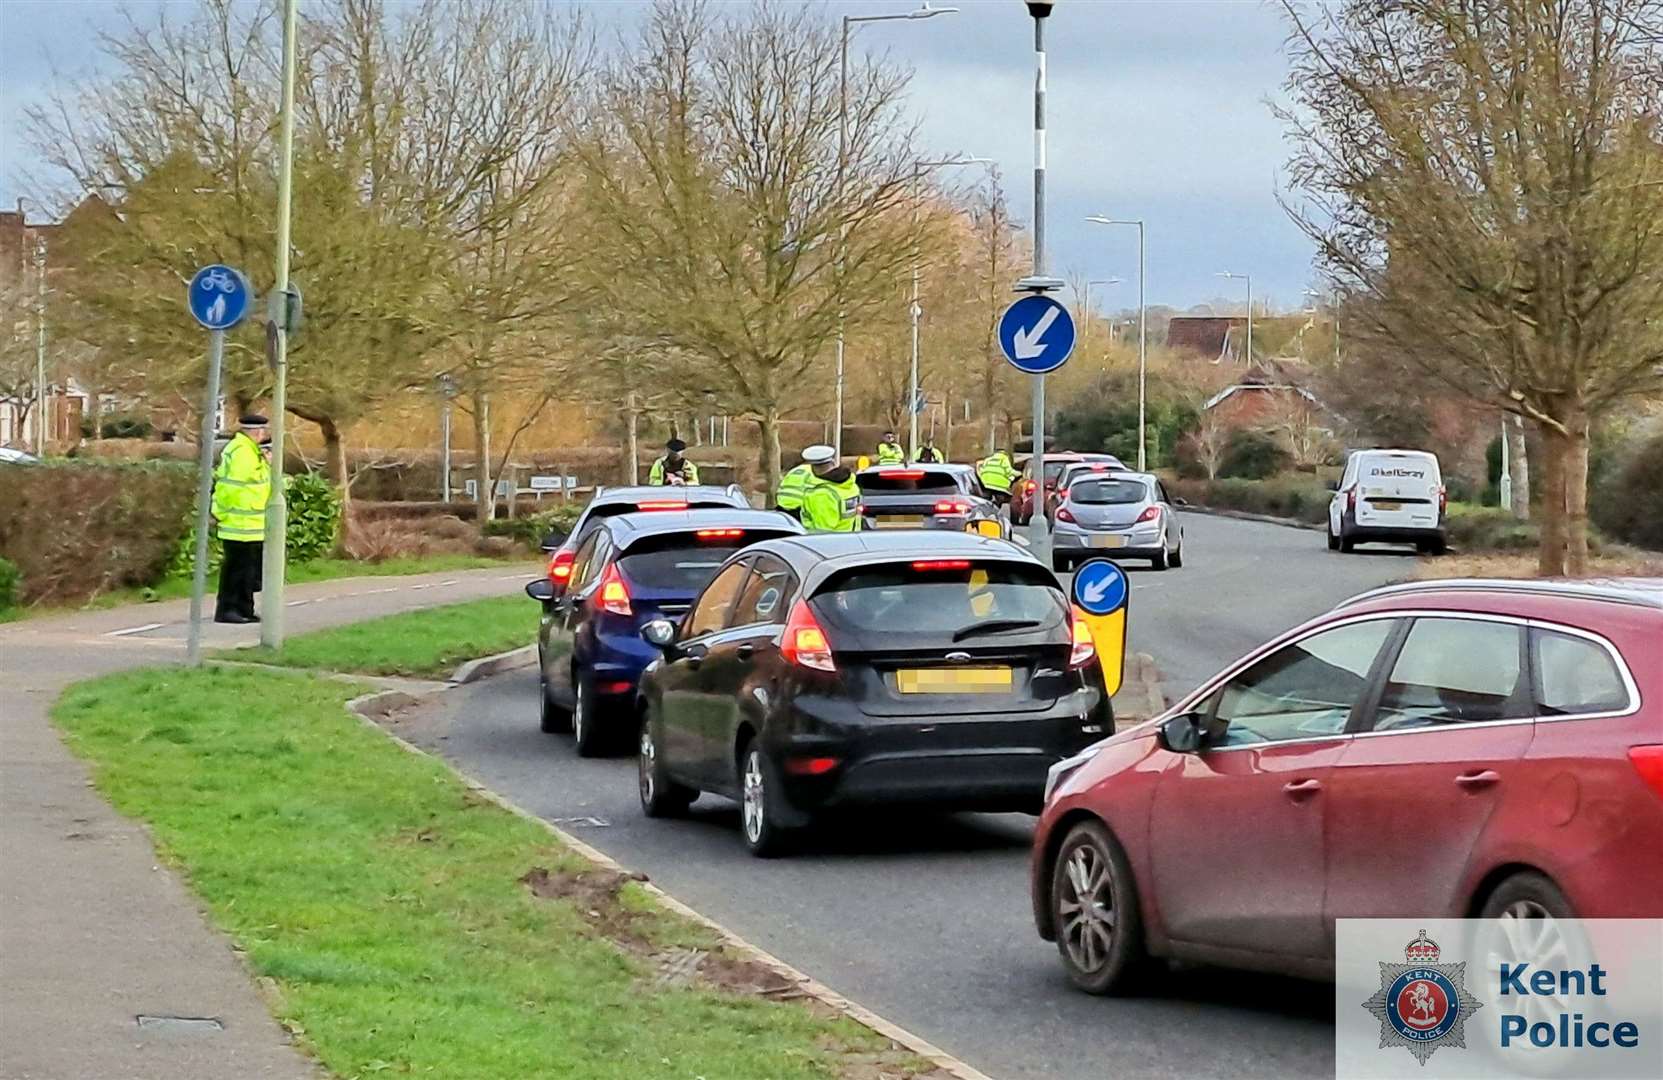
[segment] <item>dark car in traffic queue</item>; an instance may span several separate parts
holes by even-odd
[[[1030,887],[1039,935],[1056,942],[1066,974],[1083,990],[1107,994],[1132,989],[1152,957],[1327,979],[1333,977],[1338,918],[1487,919],[1518,939],[1552,945],[1558,919],[1663,919],[1663,580],[1583,581],[1450,580],[1391,586],[1363,594],[1270,642],[1209,680],[1165,714],[1100,742],[1053,768],[1032,849]]]
[[[973,466],[951,463],[920,463],[909,465],[879,465],[860,470],[854,476],[861,493],[862,528],[879,530],[896,529],[944,529],[1001,538],[1007,535],[1004,518],[981,484]]]
[[[565,537],[553,534],[543,540],[542,549],[549,557],[546,574],[557,593],[565,588],[570,577],[577,549],[605,519],[626,514],[644,512],[676,512],[694,509],[728,508],[747,509],[751,504],[737,483],[724,486],[708,485],[632,485],[598,488]]]
[[[641,806],[651,818],[680,814],[704,791],[738,800],[744,842],[753,855],[776,855],[818,817],[839,809],[886,804],[960,810],[1036,812],[1048,768],[1113,730],[1113,712],[1089,629],[1046,567],[1009,542],[964,533],[909,531],[807,535],[759,543],[732,558],[711,581],[678,627],[667,619],[647,624],[643,634],[664,650],[642,677],[639,779]]]
[[[661,652],[641,639],[641,627],[657,620],[679,618],[730,555],[754,542],[800,534],[803,526],[785,514],[770,510],[710,509],[638,512],[603,519],[576,548],[566,588],[558,589],[546,577],[527,583],[526,594],[542,603],[538,642],[541,729],[550,733],[571,730],[580,756],[592,756],[633,736],[636,711],[634,704],[640,674]],[[569,652],[559,653],[550,646],[556,636],[570,642]]]

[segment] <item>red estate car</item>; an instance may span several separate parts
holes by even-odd
[[[1473,580],[1395,586],[1364,594],[1272,642],[1220,674],[1163,716],[1117,735],[1052,768],[1032,853],[1031,886],[1038,932],[1056,943],[1069,976],[1084,990],[1103,994],[1127,986],[1141,961],[1153,955],[1320,978],[1332,977],[1336,917],[1663,917],[1663,580],[1565,583]]]
[[[1112,454],[1060,450],[1045,452],[1044,480],[1046,491],[1049,495],[1055,492],[1060,475],[1066,466],[1087,461],[1102,462],[1108,467],[1124,469],[1124,464]],[[1017,524],[1027,524],[1036,507],[1046,505],[1046,501],[1035,497],[1038,481],[1033,474],[1033,460],[1031,456],[1024,461],[1021,477],[1012,489],[1011,520]]]

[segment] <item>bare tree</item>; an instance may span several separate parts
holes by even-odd
[[[914,156],[900,110],[906,76],[876,61],[858,64],[851,73],[847,152],[840,160],[837,31],[814,9],[778,6],[712,16],[702,4],[662,2],[651,11],[634,51],[613,64],[603,76],[600,112],[578,143],[588,186],[585,208],[592,259],[588,282],[598,300],[635,315],[635,336],[655,341],[667,356],[691,358],[697,367],[681,379],[685,385],[711,388],[725,410],[757,420],[762,434],[760,465],[770,490],[779,482],[779,419],[836,335],[841,315],[854,324],[883,303],[911,257],[906,197]]]
[[[1394,0],[1357,0],[1309,15],[1283,0],[1293,27],[1292,106],[1281,113],[1298,145],[1292,164],[1295,185],[1308,201],[1290,211],[1318,245],[1324,271],[1347,299],[1347,336],[1398,351],[1456,393],[1532,420],[1542,437],[1541,574],[1584,573],[1587,563],[1587,472],[1590,417],[1663,384],[1663,197],[1663,2],[1656,0]]]

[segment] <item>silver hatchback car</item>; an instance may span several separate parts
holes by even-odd
[[[1059,495],[1053,518],[1053,559],[1057,570],[1069,570],[1078,561],[1095,555],[1149,559],[1154,570],[1183,565],[1183,529],[1173,509],[1186,503],[1171,500],[1159,479],[1150,473],[1120,472],[1079,474]]]

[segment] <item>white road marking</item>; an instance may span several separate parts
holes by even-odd
[[[304,605],[309,603],[312,601],[305,599],[289,601],[286,604],[287,607],[295,607]]]
[[[393,592],[397,591],[397,587],[388,587],[386,588],[369,590],[361,594],[357,593],[349,594],[346,595],[373,595]]]
[[[503,581],[517,581],[522,580],[523,575],[517,574],[511,575],[500,576],[494,580]]]
[[[440,587],[452,586],[459,583],[457,579],[451,579],[453,580],[443,581],[437,584]]]
[[[424,590],[432,587],[432,583],[424,583],[422,584],[414,584],[407,587],[411,590]]]
[[[158,622],[106,632],[104,636],[119,637],[142,633],[160,628],[165,624]]]

